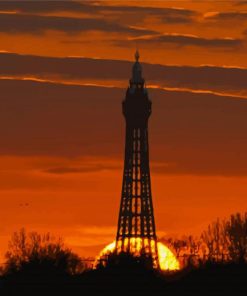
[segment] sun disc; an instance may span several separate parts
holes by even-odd
[[[178,270],[180,269],[180,265],[179,262],[176,257],[170,249],[162,243],[160,242],[157,243],[159,261],[159,265],[161,270],[168,271],[166,270],[173,271]],[[98,259],[102,257],[107,254],[111,253],[115,250],[116,246],[116,242],[114,241],[108,245],[102,250],[97,258]]]
[[[157,243],[157,244],[159,260],[160,269],[163,270],[179,270],[180,268],[179,262],[176,257],[170,249],[166,246],[160,242]]]

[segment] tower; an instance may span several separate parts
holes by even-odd
[[[122,190],[116,241],[116,250],[118,253],[122,252],[129,252],[138,255],[145,253],[152,259],[152,263],[154,267],[158,267],[158,260],[157,241],[152,200],[149,160],[148,133],[148,120],[151,114],[151,108],[152,104],[148,97],[147,90],[145,86],[145,81],[142,76],[142,68],[139,62],[139,54],[136,50],[135,58],[135,62],[132,69],[132,77],[129,82],[129,86],[127,90],[125,99],[122,104],[122,108],[126,123],[125,154]]]

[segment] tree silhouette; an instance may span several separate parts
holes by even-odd
[[[196,266],[200,263],[198,262],[199,250],[201,245],[201,241],[191,235],[187,236],[184,235],[182,238],[170,238],[172,237],[166,238],[162,238],[161,240],[168,248],[174,252],[182,265],[183,266]]]
[[[169,249],[173,250],[183,267],[188,266],[196,267],[208,263],[223,263],[232,262],[243,263],[247,261],[247,213],[243,214],[237,213],[230,216],[229,220],[222,220],[218,219],[210,224],[201,234],[200,238],[197,238],[190,235],[188,236],[184,236],[180,239],[176,238],[162,238],[162,240]]]
[[[239,213],[231,215],[230,220],[226,220],[220,221],[219,219],[208,226],[207,230],[202,233],[201,238],[203,242],[206,246],[207,252],[207,261],[214,262],[223,262],[234,261],[239,263],[247,261],[247,213],[243,214],[243,216]]]
[[[152,257],[144,252],[143,252],[139,255],[134,255],[129,252],[122,252],[118,254],[115,253],[117,252],[112,252],[100,258],[96,267],[100,269],[103,268],[111,269],[134,270],[152,270],[153,268]]]
[[[239,213],[236,214],[231,216],[230,220],[226,222],[225,227],[225,231],[228,237],[229,241],[229,245],[228,247],[230,256],[233,260],[238,262],[241,263],[245,262],[247,259],[247,213],[243,214],[243,216]]]
[[[218,218],[217,220],[209,225],[206,231],[203,231],[201,238],[206,247],[207,251],[204,253],[207,258],[207,261],[213,262],[226,261],[229,259],[228,248],[229,241],[226,230],[226,222],[224,221],[220,221]]]
[[[9,242],[9,248],[6,254],[6,261],[5,274],[13,274],[18,272],[27,273],[35,273],[35,272],[47,274],[55,273],[58,274],[75,274],[81,272],[84,267],[83,263],[79,256],[75,254],[69,249],[65,247],[63,242],[60,238],[56,239],[50,233],[42,234],[42,235],[35,232],[26,233],[25,229],[23,227],[19,232],[15,232]]]

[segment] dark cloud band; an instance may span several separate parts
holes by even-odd
[[[163,34],[161,35],[156,35],[139,37],[128,41],[130,42],[134,42],[138,44],[143,44],[141,45],[146,46],[149,44],[160,44],[158,45],[167,44],[171,44],[182,47],[189,46],[194,46],[207,48],[211,47],[212,48],[234,48],[243,46],[243,42],[241,39],[227,38],[205,38],[197,36],[191,35],[169,34]],[[126,41],[116,41],[116,43],[123,46],[126,45]]]
[[[93,82],[96,80],[102,81],[111,80],[118,80],[127,81],[131,70],[132,62],[117,60],[98,59],[65,57],[65,58],[22,55],[7,53],[0,53],[0,76],[5,76],[16,77],[20,76],[25,77],[29,76],[48,80],[56,77],[62,81],[71,82],[81,80],[90,80]],[[241,68],[231,68],[211,66],[202,66],[198,67],[186,66],[177,66],[159,65],[143,63],[146,78],[149,84],[154,84],[169,87],[181,87],[195,89],[216,91],[238,93],[247,92],[247,88],[246,84],[247,78],[247,69]]]
[[[124,131],[123,120],[121,110],[121,101],[126,90],[113,88],[70,86],[56,84],[42,83],[28,81],[0,80],[1,93],[0,108],[0,131],[2,144],[0,148],[0,155],[39,155],[72,157],[95,156],[122,159]],[[246,133],[247,127],[247,101],[242,99],[216,96],[211,94],[194,94],[187,92],[176,92],[149,89],[149,92],[153,101],[153,114],[150,125],[151,161],[166,165],[154,168],[159,173],[219,175],[247,175],[247,161],[246,157],[247,143]],[[52,170],[50,173],[66,173],[67,168]]]
[[[106,12],[111,12],[117,14],[125,13],[134,14],[150,15],[155,16],[159,16],[165,18],[177,18],[178,21],[183,19],[192,17],[198,14],[195,11],[187,9],[166,7],[162,8],[144,6],[122,5],[102,5],[100,2],[94,3],[94,1],[83,1],[85,2],[77,1],[36,1],[34,2],[30,1],[5,1],[0,3],[0,11],[15,11],[21,13],[35,13],[60,12],[69,12],[97,14],[102,14]]]
[[[143,29],[137,29],[122,25],[102,19],[96,18],[76,18],[66,17],[50,16],[46,16],[23,14],[0,14],[0,32],[10,34],[26,33],[29,34],[42,34],[48,30],[52,30],[61,31],[67,33],[79,33],[87,31],[97,31],[112,32],[123,33],[131,35],[151,34],[155,32]]]

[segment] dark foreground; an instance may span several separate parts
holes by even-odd
[[[85,272],[80,275],[72,276],[39,271],[31,271],[21,272],[3,277],[1,279],[0,295],[99,295],[192,295],[225,295],[247,295],[247,264],[212,265],[212,264],[199,269],[191,269],[184,270],[175,274],[163,274],[156,272],[133,267],[131,268],[107,268]]]

